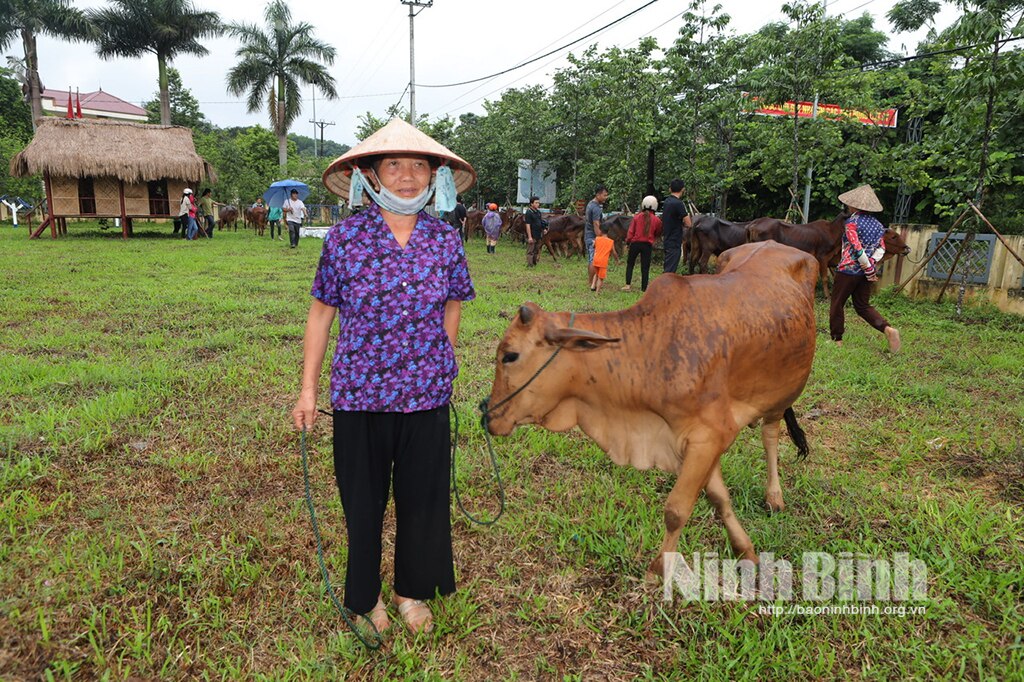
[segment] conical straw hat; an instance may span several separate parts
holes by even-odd
[[[872,188],[868,183],[838,196],[838,199],[844,204],[855,209],[868,212],[879,212],[883,211],[883,207]]]
[[[457,192],[462,192],[470,188],[476,181],[476,173],[470,164],[430,137],[403,120],[394,117],[390,122],[330,164],[323,174],[323,183],[328,190],[345,200],[349,198],[352,167],[359,164],[360,159],[387,154],[417,154],[435,158],[439,163],[448,165],[452,170]]]

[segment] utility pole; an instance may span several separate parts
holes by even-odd
[[[316,149],[316,157],[322,156],[324,144],[324,127],[336,124],[333,122],[327,122],[327,121],[311,119],[309,122],[314,125],[314,141]],[[320,134],[319,146],[316,148],[316,128],[319,128]]]
[[[409,24],[410,46],[410,79],[409,83],[410,97],[410,102],[409,123],[414,126],[416,125],[415,94],[415,73],[414,38],[414,17],[424,9],[432,6],[434,0],[400,0],[401,3],[409,6]],[[418,11],[413,10],[417,7],[422,8]]]

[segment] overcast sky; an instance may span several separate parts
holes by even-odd
[[[417,84],[459,83],[502,71],[590,33],[647,4],[649,0],[516,0],[434,0],[433,6],[422,10],[415,19]],[[317,37],[337,47],[338,57],[331,68],[340,98],[333,101],[316,100],[316,118],[336,123],[326,128],[325,138],[353,145],[359,115],[369,110],[378,116],[399,99],[409,80],[409,9],[398,0],[289,0],[294,20],[313,23]],[[416,87],[416,110],[434,117],[482,111],[483,101],[499,99],[503,89],[537,84],[549,86],[551,73],[566,64],[565,55],[596,43],[600,49],[634,46],[642,36],[654,36],[662,48],[673,44],[687,1],[659,0],[629,18],[567,50],[500,77],[466,86],[447,88]],[[89,45],[76,45],[41,36],[38,41],[41,77],[46,88],[79,88],[83,93],[101,88],[137,105],[155,96],[157,71],[156,58],[100,60]],[[229,96],[225,89],[226,72],[236,63],[235,42],[228,37],[208,41],[208,57],[180,56],[174,63],[208,119],[217,126],[260,124],[269,127],[266,112],[247,114],[244,100]],[[782,19],[782,0],[720,0],[735,33],[749,33],[768,22]],[[853,19],[866,12],[875,17],[875,28],[890,33],[885,14],[896,0],[829,0],[827,13]],[[263,0],[196,0],[197,7],[218,12],[224,21],[262,21]],[[306,88],[302,112],[291,131],[313,136],[313,92]],[[891,34],[888,50],[911,55],[924,32],[913,34]],[[943,28],[956,18],[953,10],[945,8],[937,23]],[[77,0],[77,7],[103,7],[104,0]],[[6,52],[21,57],[17,40]],[[402,103],[408,109],[408,93]]]

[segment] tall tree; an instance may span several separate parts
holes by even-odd
[[[168,91],[171,110],[171,124],[196,129],[208,128],[210,124],[200,110],[198,101],[189,89],[184,86],[179,71],[173,67],[168,67],[167,73],[168,81]],[[147,111],[149,123],[161,123],[161,101],[158,93],[156,98],[145,103],[144,107]]]
[[[214,12],[197,10],[190,0],[110,0],[110,7],[90,11],[88,15],[99,33],[97,53],[103,58],[122,57],[140,57],[148,53],[155,54],[158,62],[160,101],[160,123],[169,126],[172,121],[168,79],[168,63],[180,54],[204,56],[209,52],[201,41],[218,35],[223,31],[219,15]]]
[[[41,33],[74,41],[84,41],[95,37],[92,28],[84,13],[72,6],[70,0],[0,0],[0,49],[5,49],[20,35],[24,52],[24,81],[31,110],[33,127],[36,120],[43,116],[41,100],[42,86],[38,71],[38,56],[35,37]]]
[[[272,128],[278,140],[279,166],[282,172],[287,166],[287,136],[289,128],[301,111],[301,84],[315,85],[327,100],[337,98],[335,80],[325,67],[333,64],[336,53],[335,47],[313,37],[314,26],[306,22],[293,23],[290,10],[283,0],[272,0],[266,7],[264,14],[266,25],[272,27],[266,32],[258,25],[238,23],[230,25],[228,31],[242,43],[235,53],[240,60],[228,73],[227,91],[235,96],[248,95],[247,104],[250,113],[267,106]]]

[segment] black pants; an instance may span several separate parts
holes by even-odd
[[[276,229],[278,236],[283,236],[282,228],[280,220],[273,220],[269,221],[270,233],[270,238],[274,240],[275,228]]]
[[[831,338],[835,341],[842,340],[845,329],[844,309],[847,299],[852,297],[854,309],[860,317],[877,330],[883,332],[888,325],[886,319],[871,305],[869,300],[872,283],[868,281],[865,275],[851,275],[836,271],[832,293],[829,318]]]
[[[676,273],[680,262],[682,245],[681,241],[677,243],[676,242],[664,241],[664,273]]]
[[[300,223],[288,221],[287,223],[289,231],[290,240],[290,244],[292,247],[296,247],[299,241],[299,237]]]
[[[646,291],[649,280],[649,274],[652,251],[652,244],[644,242],[632,242],[629,247],[625,280],[627,285],[631,285],[634,266],[637,257],[639,254],[641,267],[641,290]]]
[[[454,592],[455,588],[450,516],[450,434],[448,405],[432,410],[410,413],[333,412],[335,473],[345,515],[348,539],[348,556],[344,604],[354,612],[365,614],[373,608],[380,592],[383,518],[392,484],[395,498],[396,528],[394,567],[394,591],[403,597],[425,599]]]
[[[204,217],[207,233],[207,237],[211,239],[213,238],[214,226],[215,225],[213,215],[207,215]]]

